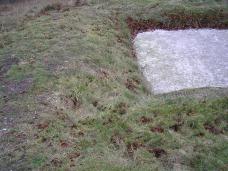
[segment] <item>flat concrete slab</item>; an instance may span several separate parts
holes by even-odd
[[[139,33],[134,40],[134,44],[139,65],[146,79],[149,83],[152,93],[157,94],[166,93],[179,90],[186,89],[209,87],[228,87],[228,30],[202,29],[191,29],[187,30],[179,30],[175,31],[157,30],[149,32]]]

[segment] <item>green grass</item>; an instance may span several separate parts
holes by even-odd
[[[138,19],[151,19],[167,23],[167,19],[162,14],[166,11],[178,13],[180,11],[194,15],[210,16],[210,11],[213,15],[219,9],[223,9],[223,13],[227,14],[227,6],[221,1],[208,0],[204,1],[181,1],[135,0],[90,0],[86,6],[72,8],[68,11],[63,12],[49,11],[50,15],[44,15],[28,21],[14,29],[10,31],[0,33],[1,40],[0,45],[0,56],[1,60],[13,55],[21,60],[18,65],[13,65],[5,75],[6,80],[19,82],[29,77],[33,79],[33,85],[29,91],[21,95],[15,95],[7,103],[0,97],[0,106],[3,107],[14,103],[21,107],[24,111],[38,114],[38,119],[29,124],[26,122],[18,123],[17,127],[27,135],[27,142],[18,146],[26,149],[25,155],[27,160],[24,164],[18,164],[17,158],[11,157],[14,164],[7,162],[7,158],[0,162],[3,168],[26,168],[44,170],[123,170],[176,170],[179,166],[180,170],[226,170],[228,162],[228,145],[227,141],[228,135],[228,101],[226,91],[220,90],[194,90],[184,91],[180,97],[175,94],[160,96],[155,96],[149,93],[143,83],[144,82],[137,66],[137,62],[132,52],[131,34],[125,21],[128,16]],[[165,153],[157,158],[153,149],[164,149]],[[141,122],[143,116],[149,118],[150,122]],[[159,127],[163,132],[150,131]],[[225,19],[221,19],[220,23],[226,23]],[[210,128],[204,129],[208,125],[212,127],[212,132]],[[9,151],[13,156],[17,152]],[[6,92],[0,89],[2,95]],[[174,130],[175,124],[178,130]],[[224,133],[216,133],[220,130]]]

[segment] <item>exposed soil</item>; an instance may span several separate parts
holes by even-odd
[[[35,113],[34,112],[30,112],[26,107],[22,106],[12,106],[12,99],[10,99],[9,102],[6,102],[0,112],[1,116],[0,117],[0,124],[1,128],[0,133],[0,152],[1,150],[0,158],[2,159],[1,168],[1,169],[6,170],[32,170],[27,167],[31,167],[25,163],[29,162],[28,161],[27,156],[28,156],[25,148],[27,144],[29,136],[27,132],[23,130],[23,125],[25,122],[27,126],[33,125],[35,121],[36,122],[37,117]]]
[[[19,61],[19,59],[15,57],[6,57],[8,58],[4,58],[1,62],[0,60],[0,82],[2,91],[0,91],[0,93],[2,96],[5,102],[7,102],[10,98],[9,96],[18,94],[22,94],[28,92],[32,86],[33,84],[33,78],[29,77],[19,81],[15,80],[8,80],[6,75],[7,73],[13,65],[18,65]]]
[[[223,29],[227,29],[228,27],[228,22],[223,22],[227,17],[228,19],[228,14],[223,12],[223,10],[212,10],[207,12],[209,13],[194,13],[186,12],[185,10],[181,9],[175,9],[167,12],[165,12],[161,15],[166,19],[164,21],[150,20],[136,20],[131,17],[128,17],[126,21],[130,29],[133,36],[137,36],[135,35],[140,32],[144,32],[150,30],[160,29],[171,30],[185,29],[196,28],[210,28]]]
[[[68,142],[65,140],[60,140],[60,145],[62,148],[66,148],[70,146],[69,142]]]
[[[28,78],[24,79],[20,81],[16,82],[18,81],[8,82],[6,86],[7,90],[7,92],[9,92],[11,94],[20,94],[28,92],[31,87],[33,83],[33,79],[31,78]]]
[[[181,123],[177,123],[169,127],[171,129],[175,131],[176,132],[178,132],[181,128],[182,124]]]
[[[156,158],[159,158],[167,154],[167,152],[163,149],[159,147],[151,147],[139,142],[136,141],[128,144],[127,145],[127,152],[130,157],[133,157],[135,151],[140,148],[144,148],[146,150],[151,153],[153,153]]]
[[[146,124],[152,122],[153,121],[152,118],[149,118],[145,116],[143,116],[140,118],[140,122],[143,124]]]
[[[11,97],[12,96],[17,95],[21,95],[26,93],[32,88],[33,84],[33,79],[31,78],[26,78],[22,80],[18,81],[14,80],[7,80],[7,79],[3,77],[1,78],[0,76],[0,82],[2,91],[0,91],[0,93],[2,96],[5,102],[7,102]]]
[[[56,167],[61,167],[63,163],[60,159],[56,158],[54,158],[51,162],[52,165]]]
[[[208,123],[204,124],[204,128],[209,131],[209,132],[217,135],[218,134],[223,133],[221,132],[224,132],[215,126],[211,124],[206,124]]]
[[[132,79],[127,79],[125,82],[125,84],[126,88],[130,90],[135,92],[135,88],[136,89],[138,84],[140,83]]]
[[[167,153],[164,149],[160,148],[151,148],[153,149],[148,149],[149,152],[154,154],[156,158],[160,158],[162,156],[167,154]]]
[[[205,134],[202,132],[200,132],[195,135],[198,137],[203,137]]]
[[[38,129],[43,129],[41,130],[48,128],[49,127],[49,123],[50,122],[46,121],[42,123],[39,123],[37,126]]]
[[[157,127],[153,127],[150,129],[152,132],[163,133],[164,131],[164,129],[162,127],[158,126]]]

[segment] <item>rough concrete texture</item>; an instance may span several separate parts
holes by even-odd
[[[228,87],[228,30],[202,29],[191,29],[187,30],[169,31],[161,30],[157,30],[149,32],[139,33],[134,40],[134,44],[139,65],[146,79],[149,83],[151,89],[154,94],[168,93],[169,92],[185,89],[208,87]]]

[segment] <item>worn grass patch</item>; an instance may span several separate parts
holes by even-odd
[[[0,53],[0,81],[2,86],[0,90],[0,123],[1,153],[0,167],[4,170],[24,170],[28,169],[51,170],[172,170],[204,170],[227,169],[227,149],[228,101],[226,91],[219,90],[193,90],[186,92],[161,96],[156,96],[149,94],[144,84],[132,51],[131,32],[126,21],[129,16],[135,21],[152,19],[166,23],[167,18],[163,14],[170,14],[174,12],[177,16],[179,11],[197,16],[199,11],[201,16],[207,16],[210,11],[216,16],[221,14],[227,16],[227,7],[224,1],[165,1],[149,0],[119,1],[94,0],[85,2],[88,5],[72,7],[68,10],[60,11],[58,9],[46,10],[45,14],[27,21],[13,30],[1,32]],[[227,24],[226,18],[218,17],[213,22]],[[12,93],[12,87],[17,90]]]

